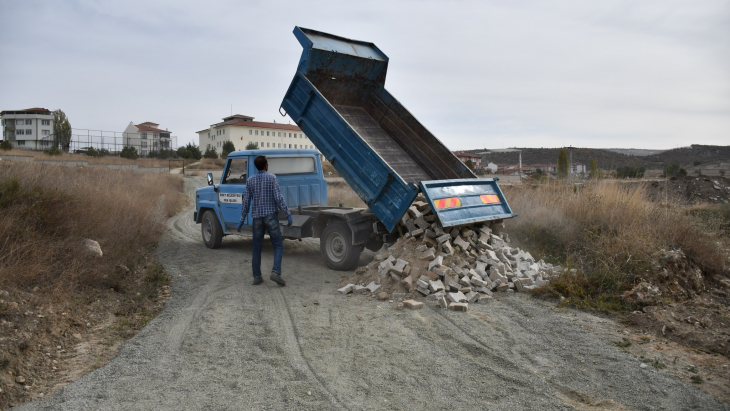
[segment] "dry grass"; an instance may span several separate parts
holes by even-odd
[[[173,159],[171,163],[166,159],[165,160],[146,158],[140,158],[136,160],[127,159],[115,156],[97,157],[92,157],[81,154],[73,154],[63,153],[60,155],[51,156],[40,151],[16,149],[6,151],[0,151],[0,155],[27,156],[33,157],[38,161],[85,161],[89,164],[99,165],[114,164],[138,165],[140,167],[165,167],[172,166],[173,168],[182,166],[182,159]],[[194,162],[196,160],[185,160],[186,164]]]
[[[226,163],[226,159],[206,159],[204,158],[189,166],[186,166],[186,169],[211,170],[222,170]]]
[[[345,181],[328,181],[328,206],[338,207],[341,203],[345,207],[362,208],[366,207],[365,203],[360,198]]]
[[[662,249],[680,249],[707,275],[724,271],[724,256],[714,237],[701,229],[683,209],[648,201],[646,185],[628,185],[604,181],[589,184],[577,189],[561,184],[552,183],[527,186],[505,187],[505,194],[512,208],[520,216],[510,221],[507,227],[514,239],[547,260],[577,269],[578,275],[565,274],[551,284],[549,292],[558,293],[568,298],[567,304],[611,310],[628,308],[621,303],[620,294],[631,287],[641,278],[651,272],[657,253]]]
[[[0,166],[0,207],[3,215],[0,224],[0,238],[4,239],[0,247],[0,287],[11,285],[22,287],[71,285],[78,281],[93,284],[101,280],[102,274],[112,270],[118,264],[133,264],[138,252],[155,244],[164,226],[164,220],[179,208],[182,182],[179,176],[95,169],[17,163]],[[79,244],[86,237],[100,242],[106,258],[92,263],[81,255]]]

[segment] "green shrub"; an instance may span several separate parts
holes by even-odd
[[[209,159],[217,159],[218,157],[215,147],[209,148],[211,147],[207,148],[204,154],[203,155],[204,158]]]
[[[4,142],[0,143],[0,149],[5,150],[3,151],[8,151],[12,149],[12,144],[8,141],[2,141]]]
[[[61,155],[63,152],[57,147],[52,147],[44,151],[44,153],[49,155],[54,156]]]
[[[120,154],[120,157],[128,159],[138,159],[139,155],[135,147],[129,146],[123,148]]]

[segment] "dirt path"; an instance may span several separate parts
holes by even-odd
[[[396,311],[391,303],[371,300],[362,296],[344,297],[334,290],[341,274],[326,268],[321,259],[317,241],[285,241],[284,275],[289,284],[281,289],[269,281],[258,287],[251,286],[250,238],[226,238],[220,250],[205,249],[190,208],[170,220],[159,250],[159,259],[173,278],[172,296],[160,315],[121,348],[118,356],[107,365],[84,376],[48,398],[23,405],[20,410],[146,409],[165,410],[194,409],[269,409],[273,410],[456,409],[637,409],[709,410],[730,408],[694,387],[652,367],[640,368],[640,361],[612,345],[610,340],[584,330],[574,316],[599,323],[609,321],[582,313],[566,312],[523,295],[500,295],[488,305],[470,305],[469,313],[448,312],[428,305],[419,311]],[[269,244],[264,249],[264,269],[271,266],[272,250]],[[203,178],[185,179],[189,189],[205,183]]]

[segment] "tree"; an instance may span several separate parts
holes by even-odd
[[[472,161],[470,160],[472,159],[467,159],[464,163],[470,170],[474,170],[474,166]]]
[[[222,147],[221,158],[225,159],[226,157],[227,159],[228,154],[234,151],[235,151],[235,147],[231,140],[224,142]]]
[[[86,151],[86,155],[92,157],[101,157],[102,155],[100,152],[93,147],[88,147]]]
[[[568,162],[569,162],[568,154],[566,149],[561,149],[558,156],[557,167],[558,177],[563,179],[568,177],[569,166]]]
[[[120,154],[120,157],[134,160],[139,158],[139,155],[135,147],[131,146],[128,146],[123,148]]]
[[[633,167],[626,166],[622,167],[618,167],[616,171],[616,178],[642,178],[645,171],[645,167]]]
[[[196,159],[194,160],[199,160],[202,158],[202,154],[200,150],[197,146],[195,146],[190,143],[189,143],[185,146],[186,150],[189,150],[191,154],[191,158]]]
[[[590,161],[590,168],[589,177],[592,178],[598,178],[598,171],[597,162],[595,158],[591,158]]]
[[[249,142],[245,148],[247,150],[255,150],[259,149],[258,144],[259,143]]]
[[[192,157],[192,152],[189,150],[184,146],[178,148],[177,152],[177,156],[184,159],[191,159]]]
[[[3,151],[8,151],[12,149],[12,143],[10,143],[10,142],[6,140],[1,143],[0,144],[0,149],[5,150]]]
[[[664,177],[670,177],[685,176],[687,175],[687,171],[682,167],[678,164],[674,163],[672,163],[665,168]]]
[[[53,146],[59,148],[65,151],[69,150],[72,132],[71,126],[65,114],[62,110],[58,109],[53,112]]]
[[[203,155],[204,158],[209,159],[217,159],[218,157],[218,155],[215,147],[208,147]]]

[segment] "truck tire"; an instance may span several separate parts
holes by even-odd
[[[204,214],[202,219],[201,228],[203,240],[206,246],[211,249],[217,249],[220,245],[222,241],[222,230],[215,214],[213,210],[207,210]]]
[[[327,266],[335,270],[344,271],[350,270],[354,268],[358,262],[363,249],[363,245],[355,245],[351,244],[352,233],[347,224],[341,220],[331,220],[320,236],[320,248],[322,256]]]

